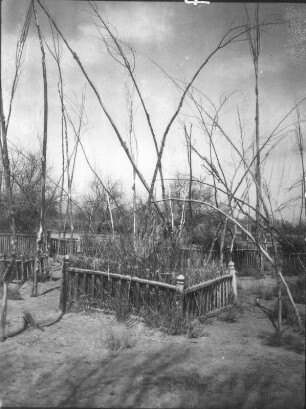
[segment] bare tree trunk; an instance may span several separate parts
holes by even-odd
[[[261,186],[262,186],[261,167],[260,140],[259,117],[259,88],[258,86],[259,80],[258,76],[259,72],[260,39],[259,12],[259,4],[257,4],[255,14],[255,27],[251,30],[247,32],[248,41],[252,58],[253,60],[255,79],[255,143],[256,165],[255,177],[256,183],[256,220],[255,224],[256,230],[256,238],[259,244],[263,243],[262,231],[260,227],[261,223],[261,201],[260,199],[262,195]],[[260,271],[262,274],[263,266],[263,258],[261,253],[259,253],[259,263]],[[248,14],[246,9],[247,19],[247,26],[250,27],[250,23]],[[254,33],[253,37],[252,35],[253,31]]]
[[[16,240],[15,217],[11,185],[11,177],[10,164],[7,145],[7,129],[5,117],[3,109],[2,82],[0,78],[0,114],[1,118],[0,139],[0,150],[3,166],[3,171],[8,212],[9,225],[12,239],[10,248],[11,258],[10,264],[9,264],[0,280],[3,281],[3,295],[1,309],[1,332],[0,341],[4,341],[5,337],[5,332],[7,308],[7,292],[9,279],[15,263],[16,255]],[[1,15],[0,17],[0,28],[1,26]],[[0,8],[1,10],[1,3]]]
[[[11,182],[11,172],[7,144],[7,135],[9,122],[12,110],[12,106],[15,93],[20,75],[20,70],[25,42],[27,37],[29,27],[31,19],[32,1],[31,3],[26,16],[21,34],[17,44],[15,65],[16,67],[14,79],[11,91],[7,121],[6,120],[3,108],[2,83],[2,76],[0,79],[0,118],[1,122],[0,131],[0,153],[2,161],[6,200],[7,202],[8,215],[11,237],[11,244],[10,248],[11,258],[9,265],[5,270],[1,280],[3,283],[3,296],[1,310],[1,330],[0,341],[4,341],[5,337],[5,331],[7,308],[7,297],[8,283],[15,264],[16,256],[16,243],[15,208],[14,209]],[[0,5],[0,31],[2,26],[2,2]],[[0,67],[1,65],[1,58],[2,56],[0,52]],[[2,173],[1,175],[1,184],[2,182]]]
[[[304,141],[301,126],[301,120],[300,113],[298,105],[296,109],[297,113],[297,121],[296,138],[298,150],[301,158],[301,165],[302,169],[301,178],[301,200],[300,219],[300,223],[301,225],[303,211],[304,211],[304,215],[306,219],[306,175],[304,159]]]
[[[189,202],[189,211],[190,225],[192,225],[192,216],[193,218],[192,209],[192,201],[191,203],[192,195],[192,183],[193,179],[192,166],[192,145],[191,141],[192,131],[192,123],[190,126],[190,130],[188,135],[187,129],[185,124],[184,123],[184,128],[185,138],[187,146],[187,156],[189,168],[189,190],[188,194]]]
[[[108,193],[106,193],[108,206],[110,217],[112,229],[112,232],[113,237],[114,239],[115,235],[114,225],[112,211],[111,207]]]
[[[106,116],[119,141],[129,160],[145,189],[150,193],[150,188],[147,183],[145,179],[139,169],[136,165],[126,144],[123,139],[121,134],[114,121],[103,102],[100,94],[85,70],[76,52],[73,51],[66,39],[62,33],[59,29],[56,23],[40,0],[36,0],[41,7],[47,16],[49,20],[55,28],[64,42],[83,73],[89,84],[96,96],[99,104],[102,110]],[[158,205],[154,202],[153,204],[156,212],[158,215],[161,221],[165,221],[165,216],[161,211]],[[158,163],[158,169],[161,167]]]
[[[37,296],[38,274],[41,266],[40,261],[40,257],[44,249],[45,225],[46,202],[45,199],[46,177],[46,155],[47,149],[48,127],[48,96],[47,77],[46,68],[45,53],[42,36],[38,19],[36,12],[35,6],[35,2],[33,2],[33,10],[35,18],[35,22],[37,29],[39,40],[42,58],[42,71],[43,75],[44,97],[44,115],[43,138],[42,146],[41,165],[41,198],[40,221],[39,230],[37,236],[37,251],[35,263],[34,275],[32,291],[32,296]]]
[[[223,265],[224,254],[223,250],[224,246],[225,238],[227,227],[228,219],[226,218],[224,222],[224,224],[221,236],[220,245],[220,265],[221,269]]]

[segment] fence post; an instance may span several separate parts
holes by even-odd
[[[23,284],[26,280],[25,275],[25,256],[23,255],[22,254],[20,258],[21,260],[21,265],[20,263],[21,269],[21,281]]]
[[[46,249],[50,254],[51,246],[51,231],[49,228],[46,233]]]
[[[61,291],[60,298],[60,308],[63,313],[67,312],[66,311],[67,295],[67,279],[68,269],[70,265],[70,260],[68,255],[66,255],[63,260],[62,277]]]
[[[77,248],[77,254],[82,252],[82,242],[81,237],[78,237],[77,242],[77,246],[76,244]]]
[[[229,269],[229,273],[232,275],[232,287],[234,298],[235,299],[237,299],[237,286],[236,273],[235,266],[233,261],[230,261],[228,265]]]
[[[185,287],[185,278],[181,273],[176,279],[176,295],[177,309],[182,317],[183,319],[184,313],[184,307]]]

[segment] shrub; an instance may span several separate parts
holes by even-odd
[[[199,320],[190,320],[186,317],[182,317],[180,312],[174,306],[166,315],[161,312],[155,312],[148,308],[144,308],[140,313],[144,323],[149,327],[158,329],[168,335],[185,335],[189,338],[198,338],[204,335]]]
[[[105,334],[100,334],[100,344],[99,346],[115,351],[124,349],[131,348],[136,345],[136,341],[134,336],[130,330],[126,328],[116,328],[110,325]]]
[[[283,331],[278,332],[274,331],[273,333],[263,332],[260,334],[260,338],[263,340],[264,344],[273,347],[283,347],[287,349],[295,352],[301,354],[305,353],[305,345],[299,336],[295,336],[291,334],[285,334],[286,329],[281,330]]]
[[[231,303],[233,304],[228,305],[221,310],[215,313],[218,320],[230,323],[238,322],[238,321],[240,314],[244,314],[244,309],[243,305],[240,301],[236,300]]]
[[[282,319],[285,320],[285,323],[290,326],[296,326],[297,324],[297,319],[291,303],[289,299],[289,297],[285,296],[283,297],[282,298]],[[278,301],[276,300],[274,307],[274,315],[275,319],[277,319],[278,311]],[[302,321],[303,320],[304,317],[305,320],[305,317],[302,316],[305,314],[301,314]]]
[[[304,274],[303,276],[299,276],[297,280],[293,282],[287,282],[289,288],[293,298],[296,303],[301,304],[305,304],[306,302],[306,286],[305,288],[306,282],[306,277]],[[286,297],[287,295],[286,289],[282,286],[281,292],[283,294],[281,295]],[[277,289],[276,286],[273,290],[273,294],[277,297]]]

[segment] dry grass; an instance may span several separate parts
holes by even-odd
[[[256,295],[255,293],[255,297],[259,299],[263,299],[269,301],[267,300],[272,300],[274,297],[274,290],[270,288],[267,288],[263,286],[259,286]]]
[[[100,331],[100,338],[97,344],[98,347],[102,347],[110,350],[115,351],[134,347],[136,344],[136,340],[134,335],[129,328],[123,328],[110,324],[103,335]]]
[[[147,327],[156,329],[166,334],[171,336],[180,335],[184,335],[188,338],[197,338],[207,336],[207,333],[204,331],[200,321],[197,319],[190,320],[186,317],[182,317],[181,313],[174,307],[166,315],[161,312],[155,312],[147,308],[143,308],[139,314],[142,319],[144,323]]]
[[[216,318],[221,321],[223,321],[229,323],[233,323],[238,322],[239,318],[243,313],[244,315],[244,307],[242,302],[238,300],[234,300],[233,302],[218,312],[216,312]]]
[[[294,351],[299,354],[305,354],[305,342],[303,342],[300,336],[288,333],[286,333],[287,329],[286,328],[279,332],[274,331],[273,333],[269,332],[262,332],[259,337],[262,339],[264,344],[273,347],[282,347],[288,350]]]
[[[142,278],[174,284],[177,276],[183,274],[186,279],[186,285],[194,285],[217,277],[226,273],[226,266],[214,260],[207,264],[205,260],[205,254],[199,251],[193,250],[187,252],[181,248],[179,243],[173,242],[172,238],[166,239],[159,241],[156,236],[156,232],[152,230],[151,235],[146,233],[143,238],[137,237],[135,243],[131,234],[122,234],[114,239],[110,238],[105,240],[88,236],[84,238],[84,256],[81,258],[73,257],[73,264],[75,267],[107,271],[121,274],[132,275]]]

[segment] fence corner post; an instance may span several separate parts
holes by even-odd
[[[177,304],[177,308],[179,312],[183,319],[184,313],[184,307],[185,287],[185,278],[181,273],[176,279],[176,288]]]
[[[61,291],[60,298],[60,308],[63,314],[64,313],[66,312],[67,296],[67,279],[68,269],[70,265],[70,259],[68,255],[66,255],[63,260],[62,277]]]
[[[233,291],[234,299],[237,299],[237,286],[236,271],[235,266],[233,261],[230,261],[228,265],[229,269],[229,272],[232,276],[232,289]]]

